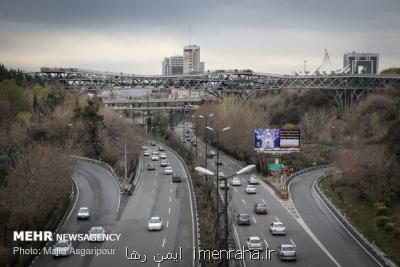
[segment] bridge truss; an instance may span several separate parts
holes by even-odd
[[[400,88],[400,75],[364,75],[346,74],[324,75],[299,75],[293,76],[258,73],[247,71],[240,72],[234,71],[222,71],[191,75],[168,76],[154,75],[135,75],[119,73],[103,72],[94,71],[71,68],[41,68],[41,72],[37,74],[46,80],[60,82],[70,89],[80,89],[84,88],[98,90],[124,88],[128,87],[135,88],[139,87],[144,88],[171,88],[180,89],[203,90],[214,96],[221,98],[225,92],[233,93],[243,100],[259,91],[277,90],[286,89],[310,89],[331,90],[335,92],[335,100],[340,107],[348,106],[359,99],[364,94],[369,91],[382,90],[388,87]]]

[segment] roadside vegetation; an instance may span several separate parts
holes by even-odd
[[[68,207],[72,186],[72,176],[76,167],[76,161],[70,155],[79,155],[105,161],[114,167],[119,176],[123,178],[124,146],[126,142],[128,167],[129,173],[133,173],[138,161],[144,138],[143,131],[135,126],[132,121],[123,117],[102,105],[99,100],[77,92],[66,92],[61,85],[45,84],[38,78],[33,78],[24,74],[18,70],[9,70],[0,64],[0,266],[27,266],[31,257],[20,257],[12,254],[12,247],[22,245],[12,241],[12,230],[54,230]],[[32,247],[39,247],[43,244],[31,243]]]

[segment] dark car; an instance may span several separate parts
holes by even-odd
[[[156,170],[156,168],[155,164],[151,163],[148,163],[147,166],[147,170]]]
[[[216,159],[215,164],[218,165],[222,165],[222,163],[223,165],[222,160],[219,159],[218,162]]]
[[[156,143],[153,141],[151,141],[151,146],[156,146]]]
[[[165,148],[161,146],[159,146],[158,149],[160,151],[165,151]]]
[[[268,213],[267,206],[266,204],[262,203],[258,203],[254,205],[254,212],[257,214],[266,214]]]
[[[237,217],[237,224],[240,225],[250,225],[250,216],[249,214],[241,213],[243,214],[238,214]]]
[[[182,176],[179,174],[174,174],[172,178],[172,182],[175,183],[175,182],[180,183],[182,180]]]
[[[210,151],[207,155],[208,158],[212,158],[217,154],[213,151]]]

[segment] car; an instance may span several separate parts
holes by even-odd
[[[256,187],[253,185],[247,185],[245,189],[245,192],[248,194],[255,194],[256,192]]]
[[[296,261],[297,259],[296,251],[296,247],[292,244],[281,244],[277,249],[277,253],[281,261],[287,260],[291,260]]]
[[[160,165],[162,167],[167,167],[168,166],[168,162],[165,160],[161,160]]]
[[[52,254],[54,257],[65,256],[69,256],[71,253],[73,248],[72,245],[71,241],[67,240],[60,240],[56,242],[52,249]]]
[[[222,165],[223,164],[221,159],[215,161],[215,165]]]
[[[183,142],[186,142],[185,138],[181,137],[180,136],[180,140]]]
[[[208,159],[209,158],[214,158],[212,157],[216,156],[216,152],[212,150],[207,154]]]
[[[167,157],[166,153],[160,153],[160,159],[166,159]]]
[[[286,230],[285,226],[282,222],[276,221],[277,222],[272,222],[270,225],[270,230],[271,234],[276,235],[284,235],[286,234]]]
[[[148,163],[147,166],[147,170],[156,170],[156,168],[155,164],[151,163]]]
[[[161,146],[159,146],[158,149],[160,151],[165,151],[165,148]]]
[[[251,251],[252,250],[258,250],[260,251],[264,249],[263,244],[260,238],[261,237],[255,236],[251,236],[253,237],[249,237],[246,241],[246,245],[247,249]]]
[[[148,150],[144,150],[143,155],[145,156],[149,156],[150,154]]]
[[[148,148],[146,146],[142,146],[142,150],[147,150]]]
[[[256,203],[254,206],[254,212],[257,214],[266,214],[268,213],[267,206],[266,204],[262,203]]]
[[[220,181],[219,184],[219,188],[221,189],[225,189],[225,185],[225,181]],[[226,188],[229,189],[229,183],[226,184],[227,185]]]
[[[169,166],[165,168],[164,173],[166,175],[172,175],[173,174],[173,170],[172,167]]]
[[[159,155],[159,151],[155,150],[153,150],[152,153],[152,155]]]
[[[250,220],[250,215],[245,213],[241,213],[237,215],[237,224],[240,225],[250,225],[251,221]]]
[[[89,215],[89,211],[88,207],[80,207],[78,212],[77,214],[77,218],[80,219],[88,219],[90,214]]]
[[[174,174],[172,177],[172,182],[175,183],[180,183],[182,180],[182,176],[179,174]]]
[[[152,161],[158,161],[159,159],[160,158],[156,155],[153,155],[151,158]]]
[[[197,142],[192,142],[192,146],[195,147],[197,147]]]
[[[250,176],[248,180],[248,184],[252,185],[256,185],[259,184],[259,180],[254,176]]]
[[[218,174],[217,179],[219,180],[223,180],[225,178],[224,173],[225,172],[219,171]]]
[[[103,242],[105,237],[105,229],[101,226],[95,226],[91,228],[88,233],[89,233],[89,241],[96,242]]]
[[[233,186],[240,186],[241,185],[241,181],[240,178],[236,177],[235,177],[233,179],[232,177],[231,184]]]
[[[161,231],[162,229],[162,219],[159,217],[151,217],[149,221],[148,222],[148,230],[151,231]]]
[[[156,146],[156,143],[153,141],[151,141],[150,145],[151,143],[151,146]]]

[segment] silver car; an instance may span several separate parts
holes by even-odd
[[[148,230],[151,231],[158,231],[162,230],[162,219],[159,217],[151,217],[149,221],[148,222]]]
[[[88,207],[80,207],[80,208],[77,214],[77,218],[80,219],[88,219],[89,217],[90,216]]]
[[[254,237],[249,237],[246,241],[246,245],[247,249],[251,251],[252,250],[263,250],[264,247],[262,242],[260,238],[257,236],[252,236]]]
[[[89,233],[89,241],[96,242],[103,242],[105,238],[105,229],[103,227],[99,226],[95,226],[93,227],[92,227],[88,233]]]
[[[286,230],[285,225],[281,222],[272,222],[270,226],[270,232],[274,235],[284,235],[286,234]]]
[[[296,261],[297,259],[296,251],[296,247],[294,245],[290,244],[281,244],[277,249],[277,253],[281,261],[287,260],[291,260]]]
[[[67,240],[59,240],[54,246],[52,250],[52,255],[55,257],[64,256],[68,256],[71,254],[72,250],[72,246],[71,241]]]

